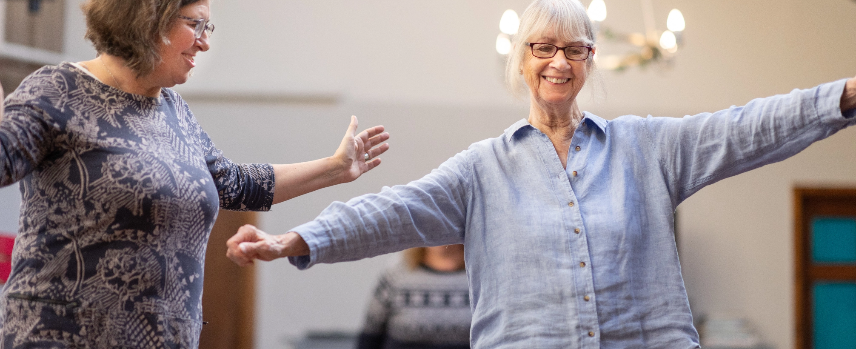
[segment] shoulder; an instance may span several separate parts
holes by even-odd
[[[652,132],[661,129],[670,125],[677,125],[681,122],[682,118],[655,116],[649,115],[645,117],[634,115],[623,115],[610,120],[604,120],[598,124],[606,135],[616,135],[636,134],[639,132]]]
[[[180,95],[179,93],[174,90],[170,88],[161,88],[161,96],[166,104],[170,104],[181,114],[185,114],[192,118],[193,118],[189,105],[186,102]]]
[[[489,138],[473,143],[468,147],[467,151],[476,153],[485,152],[494,152],[498,149],[506,149],[519,137],[526,134],[534,128],[530,125],[526,119],[521,119],[504,130],[502,134],[495,137]]]
[[[22,103],[20,104],[33,104],[46,99],[50,100],[62,98],[70,91],[76,88],[78,84],[77,79],[81,72],[68,63],[64,63],[57,66],[45,66],[28,75],[15,90],[11,93],[7,102],[10,104]]]

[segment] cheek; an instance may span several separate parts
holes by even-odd
[[[536,88],[540,80],[541,67],[536,65],[531,62],[525,62],[523,66],[523,76],[524,80],[530,88]]]

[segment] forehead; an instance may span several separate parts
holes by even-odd
[[[587,41],[584,37],[571,34],[572,33],[563,33],[551,27],[537,32],[530,36],[528,42],[535,42],[557,44],[561,45],[578,44],[583,44]]]
[[[201,15],[206,15],[210,13],[210,0],[200,0],[193,3],[183,6],[178,10],[182,13],[191,13]]]

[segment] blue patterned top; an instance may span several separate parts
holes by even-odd
[[[301,269],[317,264],[353,260],[413,247],[464,243],[473,314],[471,334],[472,348],[645,348],[686,349],[700,346],[682,279],[674,235],[674,211],[681,202],[710,183],[786,158],[856,122],[856,109],[842,115],[840,105],[845,79],[810,89],[752,101],[745,106],[680,118],[624,116],[608,121],[587,112],[572,138],[565,169],[548,137],[523,119],[510,127],[501,136],[475,143],[421,179],[330,206],[313,221],[294,229],[310,247],[310,255],[290,258]]]
[[[69,62],[56,66],[45,66],[28,77],[8,98],[0,128],[0,187],[20,181],[22,199],[20,226],[12,258],[13,269],[0,300],[3,309],[2,348],[16,348],[35,344],[52,347],[123,348],[196,348],[202,324],[201,302],[206,244],[219,207],[232,210],[268,210],[273,200],[274,176],[270,164],[234,164],[215,147],[177,92],[163,88],[158,99],[132,94],[108,86]]]

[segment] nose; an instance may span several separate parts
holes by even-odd
[[[209,37],[207,32],[203,31],[202,35],[196,41],[197,45],[202,52],[208,51],[210,48]]]
[[[570,64],[566,58],[563,52],[561,50],[556,53],[556,55],[551,59],[550,66],[551,67],[558,70],[566,70],[570,68]]]

